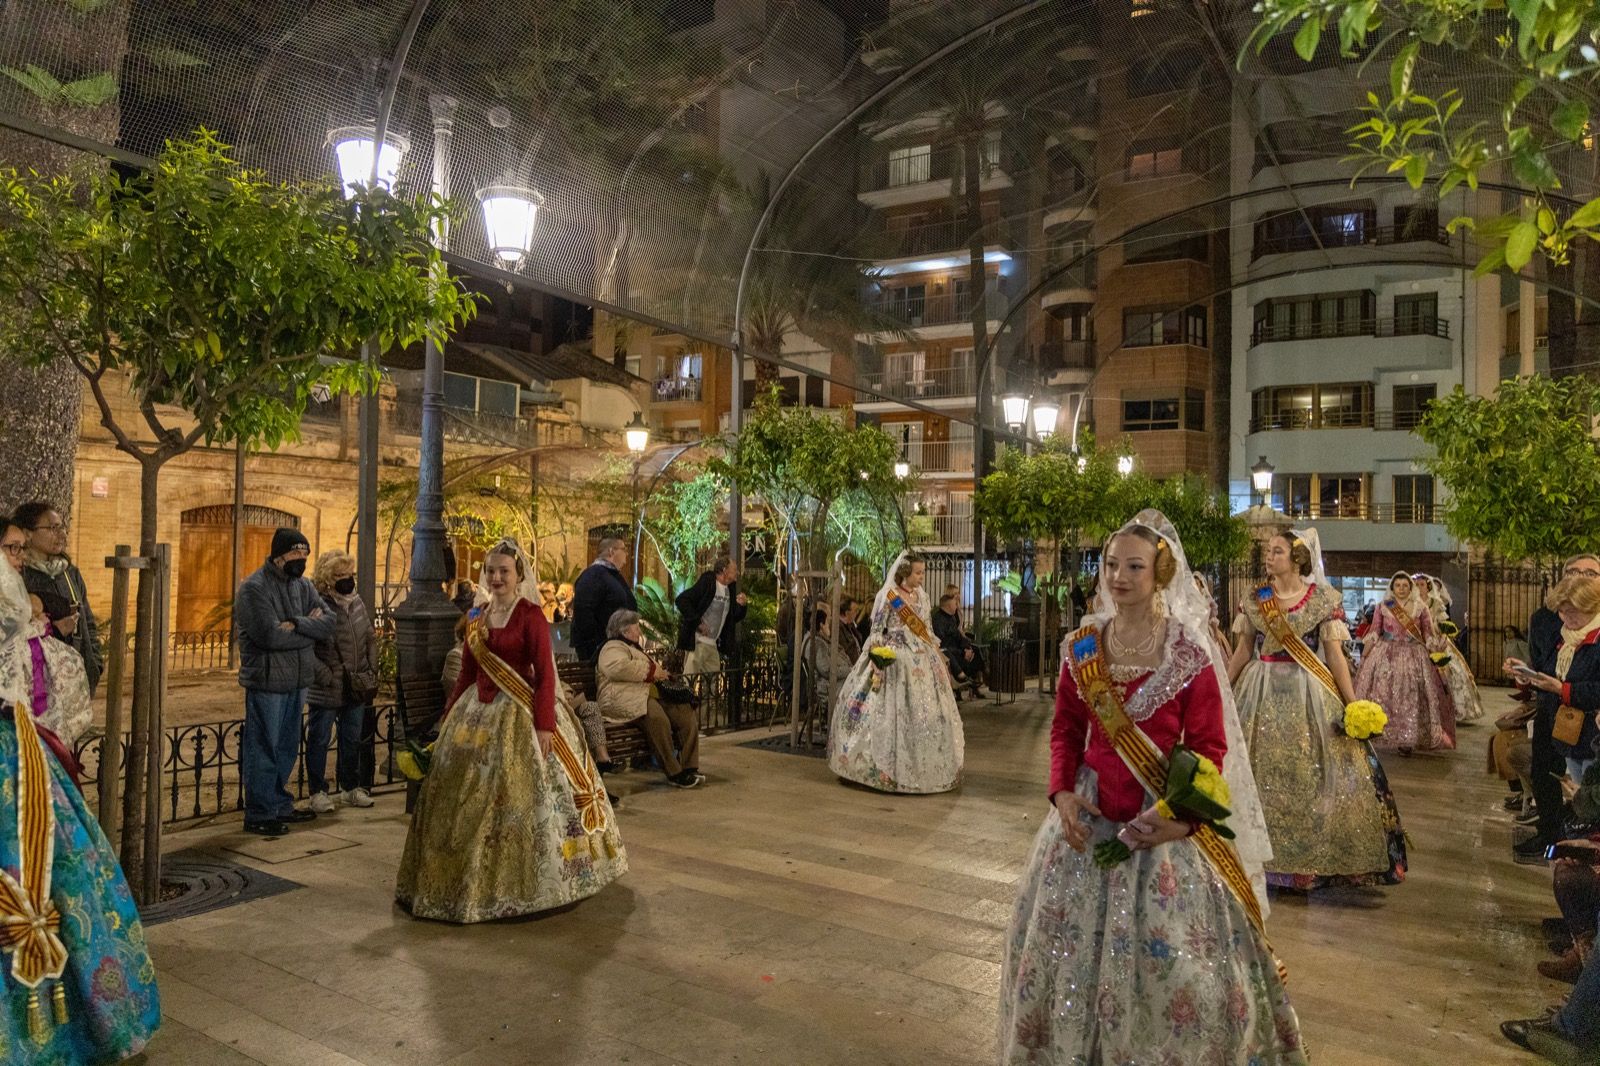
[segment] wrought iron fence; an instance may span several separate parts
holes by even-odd
[[[162,824],[180,824],[202,818],[243,810],[241,751],[243,718],[167,728],[162,750]],[[385,703],[375,706],[375,725],[369,759],[363,759],[362,780],[376,793],[404,786],[404,779],[395,771],[393,758],[400,737],[394,704]],[[97,782],[103,734],[91,732],[78,740],[73,749],[84,769],[84,796],[92,810],[98,793]],[[306,731],[302,725],[299,761],[291,786],[297,799],[308,797],[305,763]],[[337,763],[337,735],[330,742],[328,764],[330,771]],[[125,738],[122,750],[125,758],[128,743]]]
[[[1552,572],[1524,564],[1487,563],[1473,564],[1469,570],[1469,608],[1463,624],[1468,644],[1468,656],[1478,680],[1509,684],[1510,680],[1501,669],[1508,652],[1525,659],[1527,648],[1516,646],[1516,640],[1526,641],[1529,619],[1541,605],[1554,579]]]

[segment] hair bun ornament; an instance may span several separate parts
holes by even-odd
[[[1165,539],[1160,539],[1158,533],[1158,538],[1156,546],[1157,553],[1170,550]]]
[[[1301,537],[1295,536],[1292,541],[1292,545],[1300,547],[1306,547],[1305,543]]]

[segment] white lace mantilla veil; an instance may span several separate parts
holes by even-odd
[[[869,619],[876,619],[880,609],[884,607],[898,586],[895,580],[895,574],[903,562],[915,554],[909,550],[904,550],[898,554],[887,570],[884,582],[874,599]],[[924,622],[931,622],[931,613],[929,609],[930,595],[925,586],[919,592],[920,605],[913,608],[922,618]]]
[[[488,554],[496,554],[494,549],[503,545],[511,548],[513,556],[519,561],[523,576],[519,581],[516,591],[518,599],[525,600],[535,607],[542,607],[542,596],[538,588],[538,581],[532,562],[515,541],[509,539],[492,546]],[[491,601],[492,596],[483,579],[480,568],[480,579],[476,586],[474,607],[482,607]]]
[[[1233,842],[1265,917],[1268,912],[1265,869],[1273,854],[1267,827],[1225,663],[1210,634],[1213,603],[1197,586],[1180,540],[1169,519],[1159,510],[1149,509],[1141,511],[1117,533],[1138,526],[1149,530],[1165,541],[1177,564],[1176,573],[1165,589],[1159,592],[1169,622],[1163,660],[1174,661],[1174,648],[1180,634],[1205,652],[1221,693],[1227,754],[1222,773],[1230,788],[1232,813],[1227,823],[1237,836]],[[1116,614],[1107,586],[1101,583],[1091,612],[1083,622],[1103,628]],[[1062,649],[1063,662],[1067,659],[1069,636]],[[1151,677],[1146,686],[1158,679]]]
[[[1311,556],[1313,568],[1311,579],[1318,586],[1331,590],[1326,573],[1320,545],[1320,536],[1314,527],[1307,527],[1303,529],[1290,529],[1290,535],[1302,541],[1307,548]]]
[[[23,579],[10,565],[0,564],[0,699],[15,705],[25,705],[32,700],[32,690],[24,671],[24,659],[29,655],[26,645],[26,634],[32,613]]]

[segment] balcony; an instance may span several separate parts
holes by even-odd
[[[443,433],[446,441],[495,447],[506,446],[520,448],[537,446],[538,442],[533,421],[529,419],[473,410],[445,405],[442,409],[444,417]],[[392,433],[420,437],[422,412],[420,401],[400,400],[393,407],[390,423]]]
[[[906,522],[907,533],[910,543],[924,549],[946,547],[972,549],[974,537],[973,520],[968,500],[963,502],[949,513],[937,514],[917,514],[908,512]]]
[[[858,198],[867,205],[880,209],[948,197],[959,184],[962,164],[960,152],[953,146],[942,146],[911,155],[894,155],[891,148],[877,147],[869,151],[858,172]],[[999,145],[991,145],[987,158],[980,161],[980,190],[986,191],[1010,187],[1013,182],[1000,159]]]
[[[902,229],[888,229],[881,234],[879,250],[874,257],[877,275],[882,276],[958,268],[970,263],[970,245],[974,232],[973,224],[965,219],[950,219]],[[1002,225],[985,221],[984,262],[991,263],[1010,261],[1009,240]]]
[[[1431,336],[1448,339],[1450,335],[1449,320],[1435,315],[1409,315],[1397,317],[1348,319],[1328,322],[1291,323],[1286,324],[1258,323],[1250,336],[1250,347],[1275,342],[1372,336],[1379,337]]]
[[[866,305],[873,313],[895,321],[910,329],[950,325],[970,325],[973,302],[963,292],[927,295],[888,296],[871,301]],[[989,317],[996,317],[991,308]]]
[[[1421,410],[1403,410],[1399,411],[1295,408],[1252,417],[1249,424],[1249,433],[1329,429],[1364,429],[1407,432],[1413,431],[1420,423],[1426,411]]]
[[[1284,514],[1295,519],[1346,521],[1363,521],[1380,524],[1434,524],[1442,520],[1442,507],[1433,503],[1371,503],[1364,501],[1344,501],[1327,507],[1317,503],[1305,503],[1281,508]]]
[[[702,399],[703,389],[703,380],[699,377],[666,376],[656,379],[653,386],[653,399],[659,403],[682,402],[698,402]]]
[[[1507,344],[1500,362],[1500,379],[1511,379],[1519,376],[1521,372],[1521,348],[1520,341],[1513,341]],[[1533,350],[1533,374],[1549,376],[1549,337],[1540,336],[1535,338]]]
[[[1095,340],[1048,340],[1039,347],[1039,365],[1041,370],[1047,373],[1071,370],[1093,370],[1095,366],[1096,352]]]
[[[857,407],[863,411],[892,409],[895,400],[911,400],[921,402],[962,400],[969,401],[975,396],[975,373],[972,364],[964,362],[944,367],[927,368],[893,365],[886,370],[863,374],[860,386],[888,398],[881,400],[879,395],[864,395],[857,400]],[[958,406],[945,401],[942,406]]]
[[[1343,229],[1326,229],[1315,234],[1304,232],[1279,235],[1257,235],[1251,257],[1256,260],[1267,255],[1346,247],[1372,247],[1411,243],[1429,243],[1448,246],[1452,243],[1450,233],[1442,226],[1411,225],[1400,227],[1357,226]]]
[[[1041,295],[1041,307],[1048,308],[1065,304],[1092,304],[1098,277],[1093,255],[1055,274],[1062,264],[1048,261],[1045,268],[1047,274],[1053,274],[1043,287]]]
[[[928,440],[912,442],[905,446],[905,458],[912,468],[927,476],[958,474],[971,475],[974,469],[974,441],[970,431],[964,434],[955,434],[951,439],[942,441]]]

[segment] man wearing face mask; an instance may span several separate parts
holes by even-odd
[[[270,556],[260,569],[240,584],[233,606],[240,656],[239,682],[245,690],[246,713],[241,749],[246,831],[267,836],[281,836],[291,823],[315,819],[315,812],[295,810],[287,785],[299,752],[302,714],[309,688],[317,679],[316,645],[334,635],[336,621],[305,574],[310,544],[297,529],[279,528],[274,534]]]

